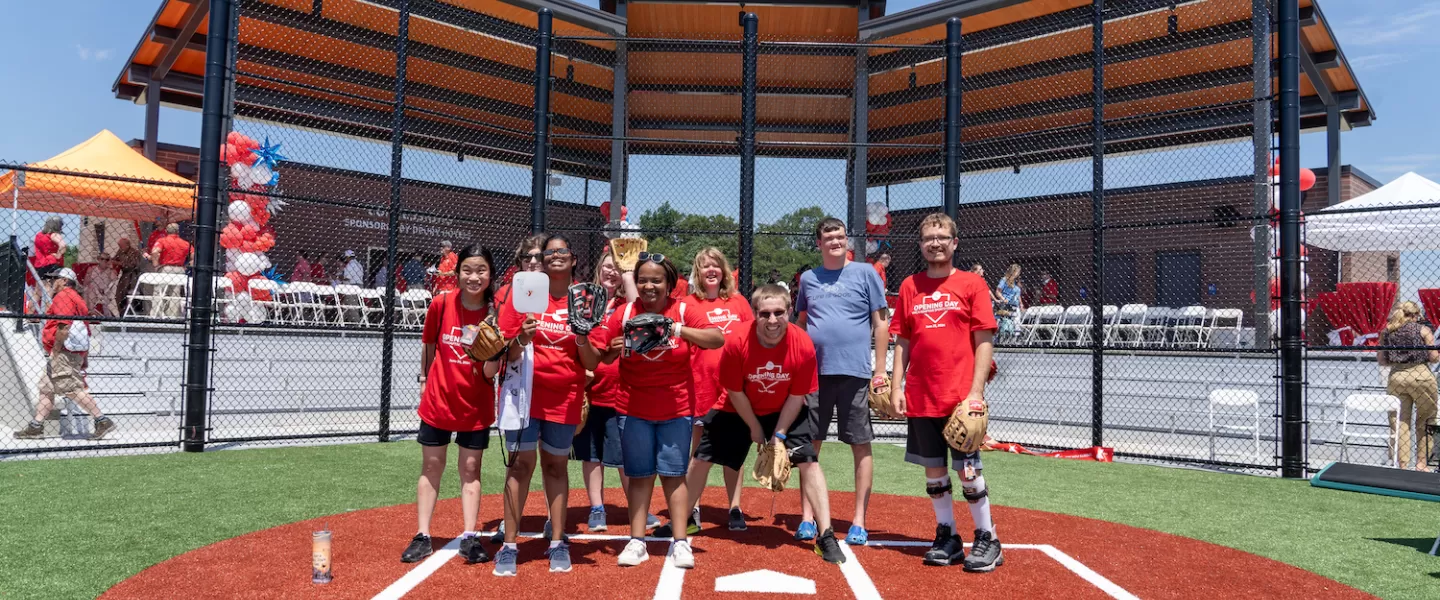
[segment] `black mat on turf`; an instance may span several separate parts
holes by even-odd
[[[1315,477],[1323,482],[1354,486],[1386,489],[1417,494],[1440,497],[1440,474],[1368,465],[1364,465],[1336,462]]]

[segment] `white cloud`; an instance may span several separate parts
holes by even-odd
[[[1380,53],[1359,56],[1349,59],[1349,64],[1356,69],[1377,69],[1405,63],[1414,57],[1412,55],[1397,53]]]
[[[106,49],[102,50],[97,50],[94,55],[96,60],[106,60],[110,58],[113,54],[113,49]]]
[[[102,61],[107,60],[113,56],[114,50],[109,48],[105,49],[94,49],[78,44],[77,43],[76,48],[79,59],[83,61]]]
[[[77,44],[76,46],[78,55],[82,61],[87,61],[91,59],[92,53],[91,49]]]
[[[1365,171],[1397,176],[1412,171],[1423,173],[1440,170],[1440,153],[1414,153],[1410,154],[1380,157],[1376,163],[1366,167]]]
[[[1345,31],[1344,40],[1346,44],[1356,46],[1373,46],[1420,38],[1434,27],[1429,21],[1440,16],[1440,4],[1428,4],[1416,3],[1414,12],[1396,14],[1385,20],[1377,22],[1370,19],[1354,22]]]

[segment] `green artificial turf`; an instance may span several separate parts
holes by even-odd
[[[414,442],[241,450],[206,453],[0,463],[0,598],[89,598],[154,563],[184,552],[251,531],[339,512],[412,502],[420,455]],[[1440,595],[1440,559],[1425,554],[1440,528],[1437,507],[1427,502],[1312,488],[1304,482],[1128,464],[1102,464],[991,453],[985,457],[992,498],[998,504],[1077,515],[1178,534],[1240,549],[1301,567],[1386,598],[1434,598]],[[902,462],[903,450],[892,446],[876,446],[875,492],[920,496],[922,470]],[[822,459],[832,490],[853,489],[849,448],[827,445]],[[488,493],[500,489],[499,453],[490,452],[483,470],[483,487]],[[452,470],[446,477],[442,497],[455,497],[459,486]],[[720,483],[720,469],[711,472],[711,483]],[[579,486],[578,469],[572,469],[572,484]],[[606,483],[617,485],[612,471]]]

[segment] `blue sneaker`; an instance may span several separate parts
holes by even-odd
[[[517,567],[518,549],[514,549],[502,546],[502,549],[496,554],[493,572],[494,576],[509,576],[514,577],[517,573]]]
[[[571,572],[571,559],[567,544],[563,542],[558,546],[548,549],[547,553],[550,562],[549,567],[550,572]]]
[[[647,531],[651,531],[661,526],[661,521],[656,515],[652,514],[648,514],[646,520],[646,527]]]
[[[849,529],[846,539],[846,543],[850,545],[865,545],[868,540],[868,531],[864,528],[857,525],[852,525]]]
[[[606,510],[602,507],[592,507],[587,522],[587,530],[593,533],[606,531],[609,528],[606,522],[607,518]]]
[[[817,525],[813,522],[809,521],[804,521],[799,526],[795,534],[795,539],[802,541],[810,541],[815,539],[818,533]]]

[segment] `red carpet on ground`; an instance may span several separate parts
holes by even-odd
[[[1369,598],[1373,597],[1320,576],[1258,556],[1186,538],[1089,519],[1007,507],[995,508],[996,528],[1005,547],[1005,564],[990,574],[965,573],[958,567],[926,567],[920,559],[934,533],[929,498],[874,495],[869,516],[871,546],[850,548],[856,558],[848,570],[821,561],[808,545],[791,537],[799,518],[799,493],[790,489],[773,498],[769,492],[746,488],[743,505],[751,525],[747,532],[726,530],[723,491],[710,488],[702,504],[703,532],[693,539],[697,568],[683,572],[683,598],[739,598],[745,594],[716,591],[716,579],[763,569],[813,582],[816,595],[828,598],[874,598],[856,578],[868,579],[881,598],[927,600],[949,596],[935,590],[963,590],[966,596],[982,598],[1213,598]],[[107,591],[102,599],[221,598],[287,598],[354,599],[375,597],[421,564],[401,564],[398,557],[416,530],[413,504],[332,515],[247,534],[192,551],[153,566]],[[650,542],[651,560],[633,569],[615,565],[624,540],[574,540],[571,547],[573,572],[549,574],[542,539],[521,539],[518,577],[494,577],[491,564],[466,565],[452,557],[402,597],[428,600],[463,597],[628,599],[657,597],[667,543]],[[310,583],[310,533],[327,525],[334,531],[334,582],[322,586]],[[461,532],[460,503],[456,498],[439,503],[432,532],[437,551]],[[605,535],[628,536],[624,499],[618,489],[605,490],[610,526]],[[583,491],[572,490],[567,531],[584,534],[588,510]],[[833,493],[834,528],[843,536],[853,509],[853,493]],[[522,532],[540,532],[544,520],[541,493],[531,492]],[[482,528],[493,532],[500,518],[499,496],[485,496],[481,511]],[[1084,566],[1071,568],[1038,546],[1050,546]],[[968,530],[968,513],[957,502],[957,516]],[[664,509],[657,492],[652,508]],[[1088,580],[1080,571],[1088,568],[1095,575]],[[1095,582],[1114,584],[1109,592]]]

